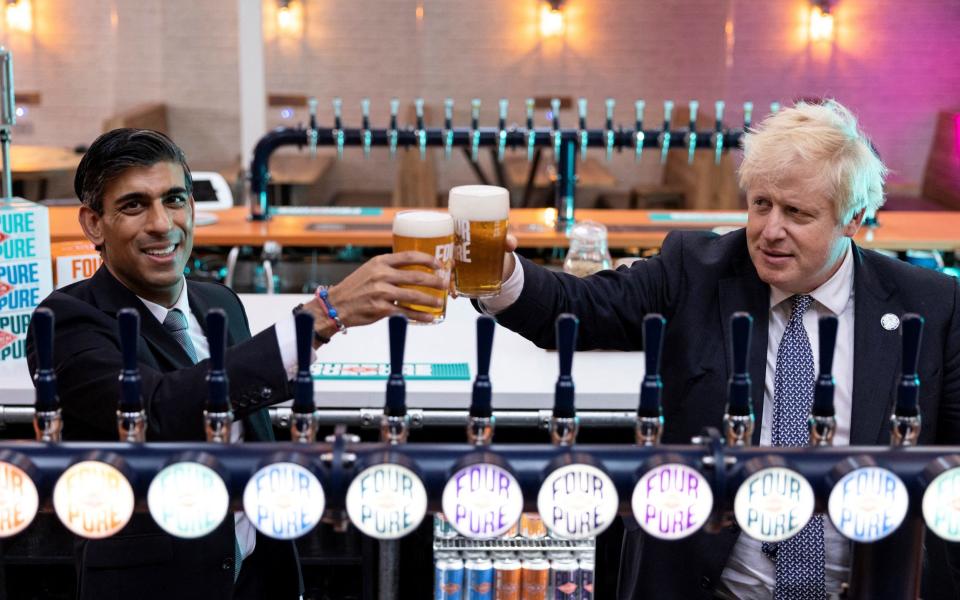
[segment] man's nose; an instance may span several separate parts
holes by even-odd
[[[765,239],[774,240],[783,237],[784,233],[784,227],[783,216],[780,211],[773,209],[768,215],[763,226],[762,234]]]
[[[173,219],[169,212],[162,202],[155,202],[151,204],[147,214],[147,219],[145,228],[148,232],[155,233],[167,233],[173,228]]]

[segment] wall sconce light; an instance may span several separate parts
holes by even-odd
[[[7,0],[5,10],[5,17],[7,26],[10,30],[28,33],[32,30],[32,11],[31,0]]]
[[[815,42],[832,40],[833,36],[834,22],[834,17],[831,11],[834,0],[813,0],[810,11],[809,32],[810,39]]]
[[[540,16],[540,31],[542,36],[547,37],[553,37],[563,35],[565,25],[564,20],[564,14],[562,10],[563,0],[547,0],[541,5]]]
[[[277,26],[280,33],[285,35],[298,36],[302,33],[303,27],[303,12],[302,3],[297,0],[278,0],[277,19]]]

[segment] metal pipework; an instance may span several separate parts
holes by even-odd
[[[310,156],[315,157],[317,153],[318,127],[317,121],[318,101],[315,97],[311,97],[308,99],[309,121],[309,126],[307,134],[307,139]]]
[[[62,420],[59,399],[57,393],[53,355],[55,314],[49,309],[42,307],[35,310],[32,320],[37,356],[37,369],[34,377],[35,391],[35,410],[33,422],[36,440],[43,442],[60,442],[62,438]]]
[[[0,46],[0,150],[2,154],[3,192],[5,198],[12,198],[12,175],[10,163],[10,128],[16,124],[16,113],[14,83],[13,60],[11,52]]]
[[[424,102],[423,98],[415,98],[416,128],[415,134],[417,139],[417,144],[419,148],[421,161],[426,160],[426,133],[424,121]]]
[[[747,312],[736,312],[731,316],[730,325],[733,362],[734,366],[728,384],[728,400],[724,417],[724,435],[729,446],[734,447],[743,447],[751,445],[754,426],[754,415],[751,397],[752,387],[748,364],[750,350],[753,318]]]
[[[645,139],[645,135],[643,127],[645,104],[645,100],[637,100],[635,104],[635,161],[638,162],[641,160]]]
[[[343,159],[344,139],[344,135],[342,125],[342,99],[336,96],[332,101],[334,113],[334,127],[332,132],[336,145],[336,150],[338,159]],[[312,155],[315,155],[315,150],[316,142],[314,141],[312,145]]]
[[[671,128],[672,112],[674,105],[674,101],[668,100],[664,102],[664,121],[662,131],[658,138],[661,151],[660,159],[661,164],[665,164],[667,157],[672,137],[670,129]]]
[[[140,328],[140,315],[134,308],[122,308],[117,314],[122,360],[122,367],[120,378],[121,395],[117,412],[117,423],[120,442],[145,442],[147,423],[141,395],[141,377],[139,371],[137,352]]]
[[[724,101],[720,100],[715,102],[715,130],[711,137],[711,142],[715,149],[715,164],[719,166],[721,158],[724,145],[723,134],[723,116],[725,105]]]
[[[587,99],[581,97],[578,101],[578,119],[579,129],[578,134],[580,141],[580,150],[579,148],[581,162],[582,161],[586,160],[587,149],[589,144],[589,137],[587,131],[586,116],[587,118]]]
[[[832,369],[838,325],[837,317],[827,315],[820,318],[818,324],[819,356],[819,375],[815,384],[813,403],[808,421],[810,445],[816,447],[831,446],[836,430],[836,423],[834,403],[835,383],[832,373]]]
[[[364,158],[369,158],[371,148],[372,136],[370,128],[369,109],[370,111],[370,102],[369,98],[362,98],[361,103],[362,129],[362,141]]]
[[[528,161],[532,161],[534,157],[536,142],[536,132],[534,124],[535,101],[531,98],[525,99],[526,117],[527,139],[527,157]]]
[[[692,165],[694,160],[694,156],[697,143],[697,137],[696,126],[697,114],[699,106],[699,102],[695,100],[689,102],[689,116],[690,114],[689,128],[685,136],[688,149],[688,164]]]
[[[558,98],[554,98],[550,101],[552,117],[552,140],[555,157],[560,155],[561,136],[559,124],[559,114],[561,106],[561,102]]]
[[[611,98],[607,98],[605,101],[606,114],[605,125],[605,143],[606,151],[605,156],[607,161],[611,161],[615,138],[614,130],[614,121],[615,99]]]
[[[390,158],[394,159],[396,155],[398,140],[398,124],[399,100],[398,98],[392,98],[390,101],[390,122],[388,135],[389,143]]]
[[[900,328],[902,344],[902,355],[901,372],[896,403],[891,419],[891,446],[916,446],[921,429],[921,414],[919,408],[920,381],[918,374],[919,353],[924,324],[924,320],[920,315],[909,313],[902,316]]]
[[[509,100],[505,98],[499,100],[498,140],[497,151],[497,158],[501,163],[504,159],[507,137],[506,124],[509,105]]]
[[[479,153],[480,137],[479,124],[479,119],[481,103],[481,99],[475,98],[471,101],[471,159],[473,162],[477,162]]]
[[[448,97],[444,102],[444,133],[443,137],[444,141],[444,153],[445,159],[450,159],[452,151],[454,137],[453,124],[453,116],[454,100]]]

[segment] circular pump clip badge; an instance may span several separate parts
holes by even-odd
[[[294,462],[277,462],[260,468],[246,484],[243,496],[243,507],[248,518],[257,530],[264,535],[279,540],[293,540],[310,532],[319,522],[325,508],[325,494],[317,477],[307,468]]]
[[[922,501],[922,512],[925,522],[932,532],[942,539],[952,542],[960,542],[960,467],[955,466],[940,473],[926,487]]]
[[[39,503],[36,485],[25,469],[33,470],[28,459],[19,455],[7,455],[0,458],[0,538],[6,538],[18,534],[29,526],[37,514]]]
[[[427,496],[425,488],[419,476],[406,466],[390,463],[379,463],[364,469],[352,481],[346,493],[346,507],[350,521],[363,533],[379,540],[393,540],[407,535],[417,528],[425,516],[427,505]]]
[[[815,504],[815,497],[811,486],[807,480],[794,470],[784,467],[775,466],[761,469],[748,476],[737,490],[734,501],[734,511],[737,522],[741,528],[749,537],[762,542],[781,542],[793,537],[806,525],[812,516]]]
[[[148,489],[147,500],[149,511],[158,526],[172,536],[187,539],[199,538],[211,534],[223,521],[229,508],[229,494],[222,478],[215,470],[199,462],[183,461],[171,464],[163,468],[152,481]]]
[[[646,533],[660,540],[676,540],[685,538],[697,532],[708,521],[713,505],[713,493],[706,478],[696,469],[682,463],[668,463],[658,465],[645,472],[634,488],[631,504],[635,520]]]
[[[543,482],[538,495],[538,510],[544,523],[553,537],[564,539],[587,539],[592,538],[603,532],[609,526],[616,515],[619,502],[617,491],[610,477],[602,470],[589,464],[577,463],[560,467],[551,472]]]
[[[865,543],[875,542],[888,536],[898,528],[906,516],[909,502],[907,490],[898,476],[883,467],[868,466],[852,470],[841,478],[831,491],[828,502],[828,509],[830,518],[837,530],[845,537],[856,542]]]
[[[53,494],[53,502],[56,514],[67,529],[76,535],[89,539],[102,539],[114,535],[125,527],[132,515],[135,502],[134,492],[128,480],[116,466],[97,460],[84,460],[69,467],[56,482]]]
[[[466,538],[477,539],[488,539],[503,536],[519,521],[523,508],[523,497],[519,484],[513,474],[502,466],[484,462],[467,465],[456,471],[446,484],[442,496],[442,506],[445,517],[455,530]]]

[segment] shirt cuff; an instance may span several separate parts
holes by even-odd
[[[518,300],[522,292],[524,283],[524,274],[522,264],[514,252],[515,267],[510,277],[502,284],[500,293],[496,296],[479,300],[479,306],[484,313],[490,315],[495,315],[507,309]]]
[[[288,379],[292,379],[296,376],[298,368],[296,344],[295,316],[290,314],[276,322],[275,329],[279,350],[282,362],[287,374]],[[310,358],[311,364],[317,360],[317,354],[311,345],[311,354]]]

